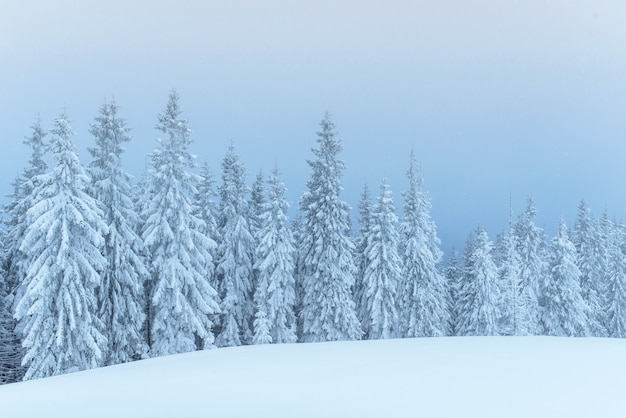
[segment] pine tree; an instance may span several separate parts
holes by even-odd
[[[399,327],[401,336],[410,337],[443,336],[448,334],[449,316],[445,278],[438,270],[437,265],[442,259],[443,254],[439,247],[440,242],[436,232],[436,227],[430,216],[430,200],[423,188],[423,181],[421,175],[415,167],[415,158],[412,151],[410,157],[410,164],[407,174],[409,181],[409,190],[405,193],[404,216],[400,230],[403,242],[402,257],[402,280],[400,284],[399,315],[402,322]]]
[[[385,179],[381,185],[381,190],[377,205],[370,218],[370,238],[364,253],[367,264],[365,268],[363,280],[363,294],[365,314],[363,318],[362,326],[367,338],[372,339],[391,338],[396,336],[397,315],[396,306],[396,293],[401,274],[401,260],[398,253],[399,235],[396,226],[398,219],[395,213],[391,190]]]
[[[603,278],[601,277],[602,265],[600,250],[598,225],[592,217],[590,209],[583,198],[578,207],[578,214],[573,233],[573,242],[575,246],[577,254],[577,265],[581,273],[580,282],[583,298],[586,302],[591,312],[589,316],[589,330],[591,335],[600,337],[608,334],[603,324],[607,322],[601,299],[601,289]]]
[[[257,309],[254,326],[254,343],[272,342],[277,343],[291,343],[296,342],[296,324],[294,308],[296,302],[294,273],[295,269],[295,244],[290,230],[285,224],[287,217],[286,213],[289,205],[285,198],[286,190],[283,183],[279,178],[279,173],[276,168],[268,180],[269,190],[269,201],[263,204],[264,210],[260,216],[264,226],[257,233],[256,263],[255,268],[258,272],[258,281],[254,295],[254,299]]]
[[[457,335],[456,331],[459,311],[457,304],[459,298],[459,294],[463,279],[462,270],[459,266],[459,262],[458,262],[455,248],[452,248],[450,257],[447,264],[445,274],[447,293],[447,304],[449,315],[449,326],[448,324],[449,335]]]
[[[497,268],[492,257],[493,244],[488,240],[487,232],[483,229],[479,229],[468,241],[464,258],[463,282],[459,290],[459,322],[457,335],[485,336],[498,335],[499,308],[499,290],[497,282]]]
[[[364,279],[366,268],[371,263],[366,253],[371,237],[371,220],[373,209],[369,188],[366,183],[363,189],[359,206],[359,213],[360,217],[359,222],[360,227],[359,234],[356,240],[356,258],[358,270],[355,280],[354,293],[354,298],[356,305],[357,316],[362,325],[364,333],[364,337],[366,337],[366,326],[365,324],[368,320],[368,312],[366,304]]]
[[[518,286],[517,293],[518,297],[515,324],[515,335],[538,335],[542,333],[540,321],[540,288],[545,281],[547,266],[545,258],[545,242],[543,230],[533,224],[537,212],[533,199],[529,197],[525,212],[520,216],[515,228],[515,232],[517,243],[517,251],[520,257]]]
[[[104,255],[107,261],[106,268],[103,272],[99,289],[99,317],[104,323],[108,346],[103,348],[105,355],[105,364],[109,365],[127,362],[141,357],[147,353],[147,346],[141,331],[145,321],[143,283],[149,274],[144,263],[145,249],[142,241],[138,234],[139,220],[134,208],[130,183],[130,176],[124,172],[121,166],[121,156],[124,150],[123,144],[130,141],[129,130],[124,119],[119,117],[116,102],[104,103],[89,132],[95,137],[96,147],[89,150],[93,158],[90,168],[92,183],[93,197],[100,202],[108,229],[105,235]]]
[[[217,261],[216,272],[218,279],[221,298],[221,329],[217,339],[217,345],[221,347],[252,343],[253,334],[254,308],[253,299],[253,255],[255,247],[255,240],[250,231],[248,205],[246,199],[245,170],[231,144],[222,162],[222,184],[219,190],[221,201],[218,222],[218,233],[219,239],[217,251]]]
[[[303,317],[302,313],[304,300],[304,274],[305,270],[304,265],[304,230],[302,216],[301,212],[299,210],[295,217],[291,221],[290,229],[293,237],[295,248],[294,260],[295,266],[294,270],[295,290],[295,302],[294,311],[296,318],[296,331],[297,341],[303,341]]]
[[[26,267],[24,255],[19,249],[27,227],[26,214],[33,203],[33,190],[39,183],[39,176],[45,173],[48,167],[44,157],[46,146],[44,140],[46,133],[41,124],[39,117],[31,127],[32,134],[24,139],[24,144],[29,146],[31,153],[28,166],[23,172],[22,176],[18,176],[13,184],[14,190],[11,202],[4,208],[9,217],[5,222],[7,226],[7,232],[2,240],[4,248],[3,268],[4,272],[4,302],[6,316],[3,321],[6,334],[4,353],[2,362],[6,371],[4,379],[7,383],[21,380],[24,372],[21,362],[23,355],[23,350],[20,339],[21,331],[16,328],[17,324],[13,317],[14,305],[21,298],[24,289],[22,285]]]
[[[66,114],[62,113],[55,121],[50,146],[56,165],[51,173],[37,176],[37,185],[33,190],[33,203],[26,215],[27,228],[19,250],[25,254],[26,272],[23,284],[23,291],[15,309],[15,317],[19,322],[18,327],[22,334],[23,346],[26,350],[23,365],[27,367],[24,380],[55,375],[95,367],[101,365],[103,354],[100,348],[107,342],[102,333],[102,324],[97,316],[95,290],[106,262],[101,253],[103,243],[102,234],[108,230],[96,201],[85,192],[90,180],[80,163],[71,140],[74,135]]]
[[[303,300],[301,313],[303,324],[303,341],[308,342],[360,339],[362,332],[356,314],[352,293],[356,269],[353,257],[354,245],[347,234],[349,229],[349,206],[339,198],[342,190],[341,176],[345,166],[337,157],[343,146],[336,136],[334,124],[327,112],[320,124],[321,128],[317,138],[318,148],[312,150],[317,159],[307,161],[313,171],[307,183],[308,190],[301,197],[300,206],[305,218],[303,244]]]
[[[624,225],[618,225],[613,222],[609,221],[606,215],[603,218],[603,229],[606,235],[605,244],[607,256],[606,281],[606,300],[607,322],[608,336],[615,338],[626,338],[626,242],[624,229]]]
[[[501,320],[499,327],[501,335],[521,335],[522,331],[521,329],[520,318],[524,317],[524,307],[520,293],[520,256],[518,252],[516,238],[513,224],[511,221],[508,229],[499,241],[496,248],[498,271],[498,281],[501,299],[499,305]]]
[[[585,336],[589,332],[587,328],[589,309],[582,297],[580,282],[581,273],[576,264],[576,249],[568,237],[565,222],[561,218],[557,236],[553,238],[552,243],[550,262],[550,269],[551,275],[546,284],[545,291],[545,303],[543,323],[547,334],[557,336]]]
[[[156,356],[186,352],[201,348],[211,347],[214,341],[211,318],[219,309],[216,292],[211,286],[206,268],[211,258],[211,250],[216,243],[202,233],[204,226],[202,221],[192,214],[191,196],[196,192],[194,185],[195,177],[185,170],[193,166],[194,156],[187,151],[191,142],[190,131],[185,120],[180,119],[179,97],[174,90],[170,95],[166,109],[158,118],[157,129],[165,135],[165,139],[158,139],[159,147],[151,154],[152,166],[149,195],[143,215],[145,222],[142,235],[150,255],[151,291],[150,299],[151,307],[150,329],[151,355]]]

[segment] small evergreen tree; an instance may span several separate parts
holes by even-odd
[[[221,197],[218,224],[218,236],[217,261],[216,272],[218,279],[221,298],[221,329],[217,339],[217,345],[221,347],[252,343],[253,333],[254,310],[253,297],[253,257],[255,246],[255,240],[250,231],[248,205],[246,199],[245,170],[231,144],[222,162],[222,184],[219,191]]]
[[[487,336],[498,335],[499,307],[499,290],[497,282],[497,268],[492,257],[493,244],[488,240],[487,232],[483,229],[479,229],[474,237],[469,239],[464,259],[464,279],[459,291],[459,322],[457,335]]]
[[[496,249],[498,269],[498,281],[500,289],[500,301],[499,306],[501,317],[501,321],[499,326],[501,335],[521,335],[522,331],[520,321],[524,316],[522,300],[520,293],[520,258],[517,247],[517,243],[513,225],[511,222],[507,231],[501,238],[498,243]]]
[[[104,323],[107,346],[102,348],[105,354],[105,364],[109,365],[127,362],[141,357],[147,353],[147,346],[141,331],[145,321],[143,283],[149,274],[144,263],[145,251],[142,241],[138,234],[139,220],[134,208],[130,183],[130,176],[124,172],[121,166],[121,156],[124,150],[123,144],[130,141],[129,130],[124,119],[119,117],[116,102],[104,103],[89,132],[95,137],[96,147],[89,150],[93,158],[90,169],[92,180],[92,195],[101,205],[108,230],[105,236],[104,255],[107,261],[106,269],[103,271],[98,294],[99,317]]]
[[[16,305],[15,314],[25,350],[23,365],[27,367],[24,380],[38,378],[101,366],[103,354],[101,350],[106,341],[102,333],[102,324],[98,318],[95,292],[100,280],[100,273],[107,262],[101,254],[103,243],[102,234],[108,230],[96,201],[85,192],[90,180],[79,161],[71,140],[74,135],[66,114],[62,113],[55,121],[50,146],[56,165],[51,173],[37,176],[37,185],[33,190],[32,205],[26,214],[27,227],[19,249],[25,256],[25,274],[21,296]]]
[[[447,302],[449,314],[449,327],[448,325],[449,335],[457,335],[457,327],[459,311],[458,302],[460,289],[462,284],[463,275],[462,274],[462,269],[459,265],[455,248],[452,248],[450,257],[448,261],[445,273],[447,291]]]
[[[576,265],[576,249],[568,237],[565,222],[561,219],[557,235],[552,242],[550,265],[551,276],[546,284],[545,293],[545,305],[543,321],[547,335],[562,336],[585,336],[588,332],[587,326],[589,309],[582,297],[580,283],[581,272]]]
[[[348,206],[339,196],[342,190],[341,177],[345,164],[336,157],[342,149],[341,143],[336,136],[334,124],[327,112],[320,124],[321,130],[317,135],[318,148],[312,150],[317,159],[308,161],[313,171],[307,185],[308,191],[304,193],[300,201],[300,206],[305,218],[303,242],[301,247],[303,252],[303,300],[301,313],[303,324],[303,341],[308,342],[360,339],[362,332],[356,313],[352,293],[356,268],[353,257],[354,245],[347,234],[349,229]]]
[[[415,166],[415,159],[412,151],[410,157],[410,164],[407,174],[409,181],[409,189],[405,194],[404,217],[400,230],[403,242],[402,251],[402,279],[400,284],[399,315],[401,321],[399,325],[400,335],[407,337],[443,336],[448,334],[449,316],[445,278],[438,270],[437,265],[442,259],[443,254],[439,247],[440,242],[436,232],[436,227],[430,216],[430,200],[423,188],[423,181]]]
[[[279,172],[276,168],[268,180],[269,190],[269,201],[263,204],[264,210],[261,215],[263,226],[257,234],[256,262],[254,267],[258,272],[258,281],[254,296],[254,300],[257,307],[254,325],[254,343],[272,342],[277,343],[292,343],[296,341],[296,324],[294,306],[296,302],[294,273],[295,267],[295,246],[291,232],[285,224],[287,217],[286,213],[289,205],[285,198],[286,190],[283,183],[279,178]]]
[[[194,185],[195,177],[185,170],[193,166],[194,156],[187,151],[191,142],[190,131],[185,120],[180,119],[179,97],[174,90],[170,95],[166,110],[159,116],[156,128],[165,135],[165,139],[158,139],[159,146],[151,155],[153,170],[150,176],[148,197],[143,214],[145,221],[142,235],[150,255],[150,269],[152,278],[150,299],[151,307],[150,329],[151,355],[158,356],[186,352],[201,348],[212,347],[214,340],[211,318],[219,309],[217,292],[211,287],[206,267],[211,259],[211,251],[215,246],[215,242],[202,233],[204,226],[202,221],[192,214],[191,196],[196,192]]]
[[[397,315],[396,306],[396,292],[401,273],[401,260],[398,253],[399,235],[396,226],[398,219],[395,212],[391,191],[385,179],[381,185],[381,190],[377,206],[370,219],[370,238],[364,254],[368,262],[365,268],[363,280],[363,293],[365,313],[362,324],[363,330],[369,339],[391,338],[396,336]]]

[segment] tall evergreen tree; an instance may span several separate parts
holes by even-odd
[[[248,205],[246,200],[247,188],[245,184],[245,170],[231,144],[222,162],[222,184],[219,190],[221,201],[218,222],[218,233],[219,239],[217,251],[217,261],[216,272],[218,279],[221,298],[221,329],[217,339],[217,345],[221,347],[238,345],[251,343],[253,336],[253,321],[255,308],[253,302],[253,258],[255,247],[255,241],[250,229]]]
[[[588,319],[589,309],[582,297],[580,282],[581,273],[576,264],[576,249],[568,237],[565,222],[561,218],[557,236],[553,238],[550,259],[550,271],[551,275],[546,284],[545,291],[545,305],[543,321],[547,335],[562,336],[585,336],[588,332]]]
[[[22,356],[20,340],[14,330],[15,324],[12,313],[11,302],[12,299],[9,285],[6,280],[6,273],[3,268],[0,268],[0,384],[10,383],[18,381],[21,377],[21,369],[20,367]],[[5,264],[5,253],[6,233],[4,229],[0,228],[0,257],[3,267]]]
[[[459,294],[463,279],[462,269],[459,265],[455,248],[452,248],[450,257],[448,261],[445,273],[447,292],[447,302],[449,314],[449,335],[457,335],[459,308],[458,304]]]
[[[31,127],[32,134],[24,139],[24,144],[28,145],[31,152],[28,166],[23,172],[22,176],[18,176],[13,184],[14,193],[10,202],[5,208],[8,218],[5,222],[7,226],[7,233],[2,239],[4,250],[3,266],[4,274],[4,305],[7,316],[3,321],[6,334],[3,363],[6,370],[4,378],[6,382],[21,380],[24,371],[21,365],[23,354],[20,337],[21,331],[16,328],[17,324],[13,317],[14,305],[22,296],[24,288],[22,285],[26,267],[25,254],[19,251],[27,226],[26,213],[33,204],[33,190],[39,183],[39,176],[45,173],[48,167],[45,157],[45,144],[44,140],[46,133],[41,124],[39,117]]]
[[[105,235],[104,255],[108,263],[103,272],[98,294],[99,316],[104,323],[107,342],[105,349],[105,364],[109,365],[127,362],[140,357],[147,353],[147,346],[141,331],[145,321],[143,283],[147,278],[148,272],[144,263],[145,251],[143,242],[138,234],[139,220],[134,208],[129,175],[123,171],[121,164],[121,156],[124,150],[123,144],[130,141],[129,130],[124,119],[118,117],[118,108],[115,102],[104,103],[89,132],[95,137],[96,147],[89,150],[93,158],[89,171],[92,179],[93,197],[100,202],[108,229]]]
[[[359,226],[360,224],[359,234],[356,240],[356,251],[357,273],[355,279],[354,294],[354,298],[356,305],[357,316],[362,325],[363,331],[366,332],[366,327],[363,323],[367,322],[368,312],[366,305],[364,277],[366,268],[371,263],[365,250],[368,248],[371,237],[371,221],[373,209],[369,188],[366,183],[363,189],[359,206]]]
[[[520,319],[524,317],[524,312],[525,307],[522,302],[523,300],[520,294],[520,256],[518,252],[517,243],[513,223],[510,221],[508,229],[498,242],[496,248],[498,271],[498,282],[500,289],[500,301],[499,306],[501,318],[500,319],[500,333],[504,335],[522,335]]]
[[[200,173],[200,178],[194,198],[193,212],[196,217],[203,221],[203,225],[201,229],[202,233],[217,243],[219,240],[218,235],[217,224],[218,208],[215,201],[217,194],[215,190],[215,181],[211,170],[208,163],[204,163],[201,168]],[[211,287],[217,291],[219,287],[215,270],[215,260],[217,260],[217,245],[210,249],[211,258],[206,260],[206,266],[205,266]],[[215,313],[211,319],[216,331],[219,323],[219,314]]]
[[[150,255],[151,291],[151,318],[150,325],[151,355],[156,356],[179,353],[212,346],[214,339],[211,316],[219,310],[217,293],[211,286],[206,267],[210,260],[210,252],[216,243],[202,233],[204,226],[202,221],[192,214],[191,196],[196,192],[194,185],[195,177],[186,170],[193,166],[194,156],[187,150],[192,141],[186,120],[180,119],[179,95],[174,91],[170,95],[166,109],[158,118],[157,129],[166,136],[158,141],[159,146],[151,155],[153,169],[150,176],[149,197],[143,215],[145,221],[142,235]]]
[[[346,164],[337,158],[343,147],[335,132],[335,126],[327,112],[320,124],[322,130],[317,133],[318,148],[311,150],[317,159],[307,161],[313,171],[307,183],[308,190],[301,197],[300,206],[305,218],[303,244],[303,301],[301,314],[303,323],[303,340],[307,342],[360,339],[362,332],[356,313],[352,293],[356,268],[353,257],[354,245],[348,235],[349,223],[348,205],[339,199],[342,190],[341,177]]]
[[[56,165],[50,173],[37,176],[37,185],[33,190],[33,203],[26,215],[27,228],[19,250],[24,253],[27,266],[20,299],[16,303],[15,314],[26,352],[22,364],[27,367],[24,380],[43,377],[96,367],[101,364],[103,355],[101,348],[107,341],[102,334],[102,324],[97,316],[95,290],[100,280],[100,273],[107,262],[101,254],[103,243],[102,234],[108,230],[96,201],[85,192],[90,180],[79,161],[71,139],[74,135],[65,111],[55,121],[50,146]]]
[[[398,219],[395,213],[391,190],[385,179],[381,185],[381,190],[377,205],[370,219],[370,238],[364,253],[367,260],[363,278],[363,295],[365,312],[362,323],[363,330],[369,339],[393,338],[397,335],[396,327],[397,323],[396,298],[397,288],[401,273],[401,260],[398,253],[399,235],[396,226]]]
[[[435,223],[430,216],[430,200],[427,194],[423,189],[423,180],[415,165],[415,157],[411,151],[409,168],[407,174],[409,181],[409,190],[405,193],[404,216],[400,230],[403,242],[402,257],[403,268],[400,286],[399,311],[399,316],[402,322],[399,327],[402,336],[409,337],[443,336],[448,333],[449,313],[447,303],[447,292],[445,278],[438,270],[437,265],[441,260],[443,254],[439,247],[440,241],[437,236]]]
[[[286,213],[289,205],[285,197],[287,191],[279,177],[278,169],[276,168],[268,180],[269,190],[269,201],[263,204],[264,210],[261,216],[264,225],[257,234],[256,262],[255,267],[259,274],[254,296],[254,301],[257,308],[257,312],[254,324],[254,342],[296,343],[296,325],[294,307],[296,302],[294,273],[295,267],[295,244],[290,230],[286,225],[287,217]]]
[[[515,226],[515,233],[517,241],[517,251],[520,258],[517,296],[515,326],[515,335],[538,335],[542,333],[540,321],[540,289],[546,279],[547,264],[545,257],[545,242],[543,230],[535,225],[534,221],[537,211],[533,199],[529,198],[524,212],[520,216]]]
[[[605,298],[608,336],[615,338],[626,338],[626,244],[624,226],[611,222],[606,215],[603,218],[603,229],[606,235],[605,244],[607,256],[606,281],[606,291]]]
[[[577,265],[580,271],[580,283],[583,297],[590,309],[589,324],[589,328],[591,335],[600,337],[608,335],[604,325],[606,322],[606,314],[601,299],[603,278],[601,274],[602,270],[602,264],[599,232],[597,223],[591,215],[591,211],[583,198],[578,207],[578,214],[573,233],[573,242],[575,246],[577,254]]]
[[[499,290],[497,282],[497,268],[492,257],[493,244],[489,241],[487,233],[484,229],[479,229],[474,237],[469,239],[464,259],[464,278],[459,293],[459,322],[457,335],[485,336],[498,335],[499,307]]]

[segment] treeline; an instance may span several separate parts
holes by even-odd
[[[47,133],[37,120],[25,142],[32,151],[27,167],[14,183],[14,192],[5,211],[0,288],[0,383],[48,376],[144,358],[210,348],[252,344],[457,335],[547,335],[624,337],[626,333],[626,243],[624,226],[604,216],[596,221],[583,201],[572,232],[561,222],[557,236],[548,244],[542,230],[534,224],[535,208],[531,199],[520,217],[492,244],[483,228],[470,235],[461,260],[453,252],[446,267],[440,266],[443,255],[420,172],[411,153],[407,175],[410,188],[403,193],[403,217],[398,219],[390,186],[383,180],[376,200],[366,186],[359,205],[359,231],[350,232],[349,206],[341,200],[343,163],[338,157],[342,147],[328,113],[321,121],[305,191],[301,196],[297,215],[289,222],[285,186],[276,167],[267,179],[260,173],[249,188],[245,168],[231,145],[222,161],[219,185],[206,164],[194,175],[194,157],[190,154],[191,132],[179,106],[179,97],[172,91],[165,109],[157,118],[158,146],[150,155],[151,167],[135,185],[122,168],[121,159],[130,132],[115,103],[105,103],[89,129],[95,141],[89,165],[83,167],[76,154],[69,117],[63,112]]]

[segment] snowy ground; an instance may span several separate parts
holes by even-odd
[[[545,337],[457,337],[450,338],[255,346],[213,350],[147,360],[134,363],[23,383],[0,386],[0,415],[4,417],[332,417],[495,417],[626,417],[626,340],[549,338]]]

